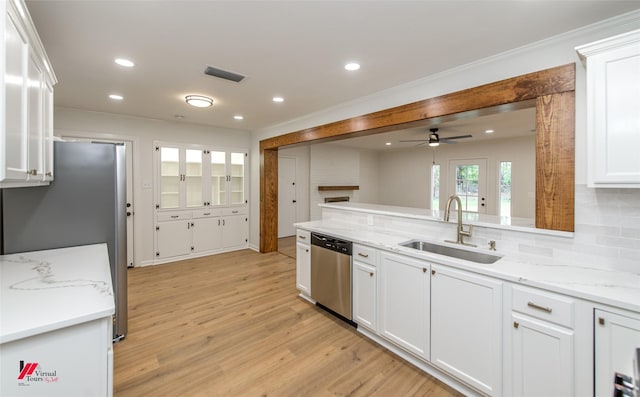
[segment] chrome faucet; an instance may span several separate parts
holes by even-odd
[[[445,240],[445,242],[455,243],[469,246],[476,247],[476,245],[464,242],[463,239],[465,237],[471,237],[472,225],[468,225],[469,229],[466,231],[464,230],[462,222],[462,205],[461,200],[456,194],[449,196],[446,204],[444,216],[444,221],[449,223],[450,211],[450,207],[455,200],[457,207],[457,241]]]

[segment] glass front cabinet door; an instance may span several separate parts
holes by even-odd
[[[162,144],[156,143],[155,148],[156,178],[156,209],[162,210],[177,209],[190,209],[215,206],[237,206],[246,204],[246,191],[247,153],[237,151],[210,150],[201,146]]]

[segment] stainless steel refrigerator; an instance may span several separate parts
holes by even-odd
[[[125,149],[123,145],[100,143],[70,142],[54,142],[54,179],[49,186],[2,189],[2,250],[4,254],[42,250],[107,242],[115,299],[114,340],[122,339],[127,333],[127,289]]]

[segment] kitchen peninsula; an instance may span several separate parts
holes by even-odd
[[[438,211],[355,203],[321,204],[322,219],[298,224],[298,248],[304,246],[308,234],[315,232],[353,241],[353,319],[358,325],[358,331],[386,347],[420,368],[467,394],[499,396],[526,395],[556,395],[571,396],[592,395],[594,380],[596,397],[611,395],[613,371],[632,372],[631,347],[640,343],[640,274],[607,268],[581,254],[572,233],[531,229],[519,225],[508,226],[487,218],[463,221],[474,226],[469,242],[479,246],[469,251],[495,254],[502,258],[491,264],[482,264],[401,246],[404,241],[417,240],[459,248],[443,240],[456,240],[456,221],[445,223]],[[298,249],[298,275],[308,274],[305,266],[313,260],[305,256],[306,249]],[[306,286],[304,277],[299,277],[298,288],[307,300],[310,287]],[[490,251],[489,241],[495,241],[496,251]]]
[[[0,256],[0,396],[112,396],[113,383],[112,317],[115,309],[111,276],[106,243]]]

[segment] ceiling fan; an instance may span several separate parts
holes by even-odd
[[[457,143],[455,140],[459,139],[470,138],[473,136],[469,134],[444,138],[440,138],[438,134],[439,128],[429,128],[430,133],[429,138],[425,140],[403,140],[399,142],[423,142],[415,146],[422,145],[426,143],[430,146],[434,147],[439,145],[440,143],[453,144]]]

